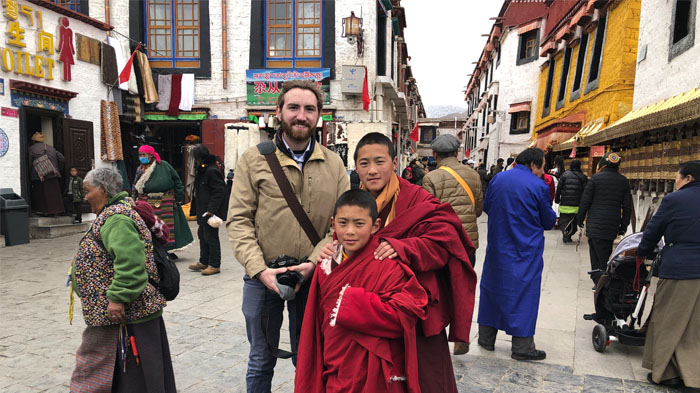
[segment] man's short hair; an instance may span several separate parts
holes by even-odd
[[[286,93],[295,88],[296,88],[312,91],[316,97],[318,110],[320,112],[323,106],[323,93],[314,81],[308,80],[289,80],[283,83],[282,88],[278,97],[277,106],[281,110],[283,107]]]
[[[203,145],[199,144],[194,147],[192,151],[192,155],[195,160],[204,160],[204,158],[210,155],[210,153],[207,147]]]
[[[377,144],[386,146],[390,155],[392,160],[396,157],[396,152],[394,146],[392,142],[388,137],[383,134],[376,132],[372,132],[363,136],[358,143],[355,150],[354,155],[354,160],[357,161],[358,157],[358,153],[361,147],[372,144]]]
[[[543,164],[544,158],[545,156],[544,151],[538,148],[528,148],[522,152],[517,156],[515,160],[516,164],[523,165],[529,167],[533,163],[539,169]]]
[[[497,163],[503,163],[504,161],[504,159],[502,158],[498,158],[497,161]]]
[[[369,210],[369,214],[373,223],[378,217],[378,213],[376,201],[368,191],[357,189],[352,189],[343,193],[337,200],[334,209],[333,214],[334,218],[339,208],[346,206],[355,206]]]
[[[580,170],[581,168],[581,161],[577,159],[574,159],[570,164],[570,169],[573,170]]]

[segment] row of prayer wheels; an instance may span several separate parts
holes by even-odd
[[[630,179],[649,180],[674,180],[680,164],[693,160],[700,160],[700,135],[681,140],[659,143],[630,149],[626,149],[621,152],[623,159],[620,169],[622,173]]]

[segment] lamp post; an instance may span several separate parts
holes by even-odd
[[[362,57],[363,53],[363,28],[362,30],[363,19],[355,15],[353,10],[351,11],[351,15],[348,17],[342,19],[343,28],[342,35],[343,38],[348,38],[348,42],[351,44],[357,44],[358,52],[358,57]]]

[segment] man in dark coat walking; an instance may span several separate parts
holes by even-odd
[[[201,271],[202,275],[212,275],[220,272],[221,254],[218,226],[226,219],[228,193],[219,161],[216,156],[210,154],[206,146],[198,145],[193,151],[193,156],[197,165],[194,187],[194,193],[191,204],[190,215],[195,215],[199,226],[198,235],[200,246],[200,259],[198,263],[188,266],[191,271]]]
[[[585,188],[581,200],[577,218],[579,226],[583,227],[587,215],[587,222],[586,233],[589,243],[591,263],[591,278],[596,285],[600,277],[605,270],[608,259],[612,251],[614,241],[617,236],[625,233],[629,225],[632,205],[632,198],[628,179],[617,171],[622,157],[616,152],[607,152],[598,164],[599,172],[592,176]]]
[[[587,176],[581,172],[581,162],[575,158],[570,165],[570,170],[561,174],[556,191],[555,202],[560,205],[559,210],[560,215],[559,222],[559,227],[562,231],[564,244],[572,241],[572,237],[576,232],[578,227],[576,217],[583,192],[588,180]]]

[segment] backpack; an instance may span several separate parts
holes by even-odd
[[[161,283],[157,283],[149,278],[149,282],[157,289],[158,289],[168,302],[175,299],[179,292],[180,277],[179,270],[168,254],[168,253],[164,246],[158,241],[154,239],[153,244],[154,260],[157,266],[158,274]]]

